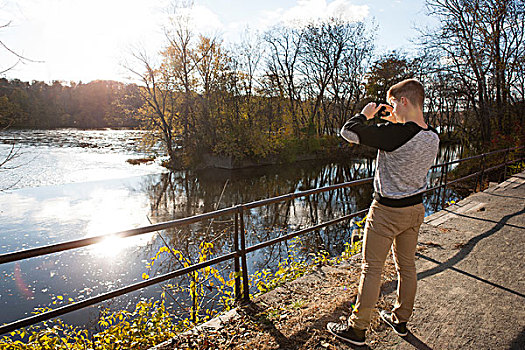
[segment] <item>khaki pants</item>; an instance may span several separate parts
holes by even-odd
[[[374,200],[370,208],[365,228],[363,247],[363,257],[362,270],[356,304],[349,320],[350,325],[358,329],[367,329],[370,323],[372,311],[379,297],[382,271],[389,250],[392,249],[393,256],[398,276],[397,300],[393,309],[393,318],[396,323],[408,321],[412,313],[416,291],[417,277],[415,266],[415,254],[419,228],[423,221],[425,212],[423,204],[400,208],[389,207],[381,204]]]

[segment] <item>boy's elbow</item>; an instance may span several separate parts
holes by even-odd
[[[354,132],[348,130],[343,127],[340,132],[341,136],[346,140],[351,143],[355,143],[358,144],[360,143],[359,136]]]

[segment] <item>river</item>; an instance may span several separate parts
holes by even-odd
[[[344,162],[303,162],[236,170],[211,169],[198,171],[168,172],[157,163],[131,165],[125,160],[149,155],[140,148],[143,132],[127,130],[82,130],[0,131],[0,162],[11,149],[14,140],[18,156],[0,170],[0,253],[4,253],[143,226],[149,224],[193,215],[273,196],[359,179],[373,175],[374,161],[367,159],[349,159]],[[94,296],[141,280],[144,272],[152,276],[179,267],[179,263],[166,252],[149,271],[145,266],[159,249],[166,244],[194,260],[198,257],[198,245],[205,241],[214,243],[214,255],[231,251],[233,223],[231,216],[189,226],[125,239],[110,239],[93,246],[7,264],[0,266],[0,324],[30,315],[35,308],[60,305]],[[273,237],[363,209],[369,206],[372,192],[371,185],[363,185],[251,210],[245,217],[248,246]],[[342,243],[350,239],[352,227],[348,222],[303,236],[292,248],[289,241],[248,255],[248,269],[250,273],[265,268],[274,268],[294,248],[302,257],[321,248],[337,255],[343,248]],[[114,308],[131,306],[140,298],[159,297],[163,286],[153,286],[104,304]],[[92,322],[98,316],[99,308],[87,308],[62,317],[68,322],[93,328]],[[450,159],[458,156],[458,149],[443,148],[440,157]],[[182,300],[168,300],[174,308],[185,301],[183,292],[176,294]],[[432,212],[434,199],[430,196],[424,200],[428,212]],[[231,264],[224,263],[219,267],[226,276],[231,269]],[[171,283],[187,283],[183,278]],[[449,198],[454,199],[456,195],[450,191]]]

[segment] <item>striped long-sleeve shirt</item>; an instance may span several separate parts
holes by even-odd
[[[426,188],[426,180],[428,172],[436,158],[439,146],[439,138],[435,129],[429,127],[425,129],[413,122],[401,123],[365,124],[366,118],[363,114],[359,114],[347,121],[341,131],[341,136],[350,142],[367,145],[378,149],[374,179],[374,198],[384,205],[395,207],[402,207],[422,203],[422,193]]]

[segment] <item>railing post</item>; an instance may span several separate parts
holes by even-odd
[[[192,300],[191,319],[194,324],[195,322],[196,324],[198,315],[197,316],[198,303],[196,290],[197,286],[197,281],[195,278],[195,274],[193,271],[190,275],[192,280],[194,284],[194,288],[192,289],[190,283],[190,291]]]
[[[439,183],[438,187],[437,194],[435,197],[435,203],[434,210],[437,212],[441,195],[443,181],[444,169],[445,165],[443,164],[442,163],[439,178]]]
[[[504,162],[504,168],[503,177],[502,181],[505,181],[506,177],[507,167],[508,156],[510,148],[509,148],[505,151]]]
[[[448,178],[448,165],[444,165],[444,177],[443,192],[441,205],[441,209],[444,209],[445,205],[446,193],[446,189]]]
[[[238,302],[241,298],[240,275],[240,258],[235,256],[234,261],[234,277],[235,283],[234,288],[235,298]],[[239,221],[238,219],[239,215],[239,211],[235,211],[235,228],[233,241],[234,245],[234,251],[238,253],[239,251]]]
[[[239,216],[240,220],[240,234],[241,256],[242,271],[243,293],[243,302],[250,302],[249,291],[249,285],[247,265],[247,261],[245,249],[246,248],[245,241],[245,235],[244,212],[244,206],[240,206]]]
[[[483,188],[483,181],[485,165],[485,154],[482,155],[481,167],[480,182],[479,186],[479,191],[481,192]]]
[[[478,188],[478,183],[481,191],[484,172],[484,162],[485,154],[483,154],[481,159],[480,161],[479,168],[481,168],[481,170],[477,172],[478,174],[476,178],[476,181],[473,192],[475,193],[476,192]]]

